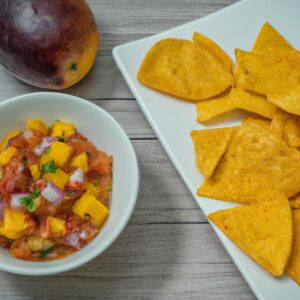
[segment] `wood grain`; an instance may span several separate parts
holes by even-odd
[[[114,62],[111,53],[112,48],[117,45],[160,32],[208,14],[236,2],[235,0],[98,0],[88,0],[95,15],[100,31],[100,45],[95,66],[87,77],[76,86],[64,91],[90,100],[110,113],[124,128],[134,144],[140,164],[141,182],[139,197],[134,213],[128,226],[118,239],[104,254],[78,269],[59,275],[33,278],[0,272],[0,299],[16,300],[81,299],[249,299],[255,298],[219,241],[162,148],[133,98]],[[22,94],[41,90],[22,83],[0,68],[0,101]]]

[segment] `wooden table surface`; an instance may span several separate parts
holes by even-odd
[[[83,97],[95,103],[107,111],[120,122],[131,139],[138,156],[141,174],[140,192],[134,213],[129,224],[114,244],[103,254],[86,265],[66,273],[45,277],[29,277],[13,275],[0,271],[0,300],[34,299],[179,299],[256,299],[226,252],[170,161],[143,115],[116,66],[111,55],[112,48],[117,45],[151,35],[201,17],[236,2],[236,0],[88,0],[95,15],[100,32],[100,46],[95,65],[91,72],[82,82],[64,92]],[[22,83],[7,73],[0,66],[0,100],[39,90]]]

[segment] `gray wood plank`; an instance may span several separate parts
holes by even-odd
[[[1,298],[14,300],[45,299],[49,300],[66,299],[221,299],[255,299],[226,253],[222,249],[218,240],[214,235],[211,228],[208,224],[188,224],[184,225],[154,224],[145,226],[130,224],[114,245],[102,255],[83,267],[64,274],[48,277],[30,278],[0,273],[1,291]]]

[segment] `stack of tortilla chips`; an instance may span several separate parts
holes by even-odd
[[[245,119],[239,127],[221,128],[191,131],[191,136],[194,142],[197,166],[206,178],[197,193],[199,196],[244,204],[238,207],[215,212],[207,216],[217,227],[260,265],[275,276],[280,276],[285,272],[300,285],[300,128],[300,53],[289,44],[270,24],[266,23],[261,29],[251,52],[235,49],[236,63],[233,70],[231,59],[216,43],[199,33],[195,33],[192,41],[176,39],[165,39],[154,45],[147,54],[138,73],[138,79],[144,84],[155,89],[186,100],[196,101],[197,121],[202,123],[234,110],[241,109],[260,115]]]

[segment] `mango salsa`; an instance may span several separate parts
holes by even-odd
[[[67,123],[59,120],[54,122],[52,129],[51,136],[56,137],[63,137],[67,138],[75,134],[75,125],[70,123]]]
[[[22,132],[19,130],[15,130],[13,131],[6,136],[2,141],[1,143],[0,152],[2,152],[6,149],[8,141],[12,138],[20,134]]]
[[[87,193],[84,193],[79,200],[76,201],[73,207],[73,212],[77,215],[88,220],[93,224],[97,226],[99,226],[104,222],[107,217],[109,213],[109,211],[101,202],[97,200],[94,196]]]
[[[73,150],[68,144],[61,142],[56,141],[50,146],[49,151],[46,151],[43,155],[42,154],[40,167],[48,162],[52,160],[54,161],[56,166],[61,167],[62,167],[67,163],[70,158],[72,154]]]
[[[78,168],[80,168],[84,174],[88,171],[88,157],[86,152],[84,152],[75,157],[71,160],[70,166]]]
[[[48,129],[46,125],[42,120],[38,119],[31,119],[27,121],[27,129],[31,130],[35,130],[41,132],[44,136],[45,134],[46,136]]]

